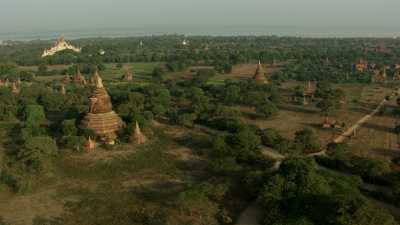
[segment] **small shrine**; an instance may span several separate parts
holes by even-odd
[[[92,151],[96,149],[97,143],[93,140],[92,140],[90,136],[89,137],[85,143],[84,146],[87,151]]]

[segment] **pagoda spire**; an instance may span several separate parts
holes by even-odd
[[[138,144],[144,144],[147,140],[147,139],[143,134],[141,131],[140,127],[137,121],[136,120],[135,125],[134,132],[132,137],[133,141],[137,143]]]
[[[96,87],[97,88],[104,88],[103,81],[102,83],[102,78],[100,76],[98,72],[98,70],[96,70],[95,74],[93,76],[93,80]]]
[[[66,94],[66,90],[64,84],[61,84],[60,91],[61,95],[65,95]]]
[[[254,80],[258,82],[262,82],[266,83],[267,81],[265,77],[265,73],[263,67],[261,63],[261,60],[259,60],[257,67],[257,68],[253,77]]]
[[[89,151],[94,150],[96,147],[96,142],[93,140],[92,140],[90,136],[89,136],[85,144],[85,149]]]

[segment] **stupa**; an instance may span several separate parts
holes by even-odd
[[[60,89],[60,93],[61,95],[65,95],[66,94],[66,90],[64,84],[61,84]]]
[[[115,140],[117,137],[116,132],[123,127],[123,123],[120,117],[113,111],[112,106],[111,99],[103,85],[101,77],[97,74],[95,84],[95,88],[90,98],[90,110],[84,118],[81,125],[82,129],[89,129],[94,131],[101,139],[104,143],[112,145],[115,144]]]
[[[267,83],[266,76],[265,78],[265,73],[261,63],[261,61],[258,62],[260,63],[258,63],[256,71],[253,77],[254,80],[258,82]]]
[[[308,82],[306,86],[304,87],[303,98],[303,104],[306,105],[310,104],[311,102],[314,98],[316,90],[316,86],[314,84],[313,86],[311,82]]]
[[[126,69],[126,70],[123,76],[122,75],[122,80],[125,81],[132,81],[134,76],[132,72],[128,69]]]
[[[87,82],[86,81],[85,77],[81,74],[80,69],[79,65],[78,67],[77,65],[77,71],[74,77],[73,78],[74,83],[85,85],[86,85]]]
[[[387,67],[385,66],[384,65],[383,70],[382,74],[381,71],[377,69],[374,71],[374,75],[372,77],[372,82],[379,83],[385,83],[387,80],[387,75],[386,71]]]
[[[393,80],[400,81],[400,66],[398,67],[396,66],[395,74],[394,75]]]
[[[20,89],[18,87],[16,82],[12,82],[11,85],[11,92],[14,94],[19,94],[20,93]]]
[[[86,142],[84,146],[87,151],[91,151],[95,149],[97,144],[96,143],[95,141],[90,138],[92,137],[89,137]]]
[[[98,71],[99,70],[96,70],[94,75],[92,75],[92,77],[90,79],[90,83],[94,85],[96,85],[97,80],[101,79],[99,74]]]
[[[360,72],[363,72],[367,70],[368,68],[368,63],[362,59],[360,59],[358,63],[355,65],[356,69]]]
[[[147,139],[143,134],[140,129],[138,122],[136,120],[134,131],[132,135],[132,139],[135,143],[140,144],[144,144],[147,140]]]
[[[67,74],[66,74],[62,80],[63,83],[67,84],[71,82],[71,76]]]

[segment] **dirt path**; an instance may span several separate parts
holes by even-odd
[[[387,101],[385,98],[384,101],[383,99],[375,110],[374,110],[369,114],[363,117],[353,125],[344,132],[338,137],[333,141],[336,143],[341,143],[345,141],[346,139],[351,137],[356,131],[361,126],[367,122],[380,111]]]

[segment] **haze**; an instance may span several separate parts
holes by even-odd
[[[311,27],[315,26],[328,28],[335,27],[389,28],[394,32],[398,31],[400,16],[398,12],[400,5],[400,0],[62,0],[0,0],[0,33],[31,31],[84,29],[107,28],[128,28],[152,26],[167,27],[184,26],[188,27],[207,26],[280,26]]]

